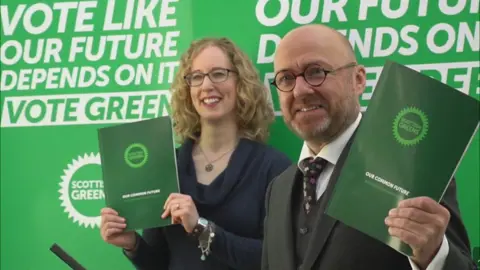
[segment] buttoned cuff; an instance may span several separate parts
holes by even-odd
[[[446,237],[444,234],[443,240],[441,246],[439,250],[434,258],[425,270],[442,270],[449,252],[449,245]],[[409,261],[412,268],[412,270],[422,270],[408,257]]]

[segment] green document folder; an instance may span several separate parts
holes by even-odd
[[[436,201],[440,201],[479,126],[479,101],[447,85],[407,67],[391,61],[387,61],[380,76],[369,105],[357,130],[353,142],[326,209],[326,214],[388,245],[399,252],[408,256],[412,255],[412,249],[395,237],[390,237],[384,221],[390,209],[395,208],[401,200],[421,196],[428,196]]]
[[[162,220],[163,206],[170,193],[179,192],[175,145],[171,119],[167,116],[107,127],[99,129],[98,133],[106,206],[115,209],[126,221],[128,231],[171,225],[170,217]]]

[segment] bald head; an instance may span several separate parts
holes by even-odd
[[[283,37],[278,46],[275,56],[275,61],[284,56],[293,50],[321,51],[325,53],[328,56],[333,56],[342,62],[356,62],[355,54],[351,45],[347,38],[342,34],[336,30],[324,25],[318,24],[311,24],[309,25],[305,25],[294,29],[289,32]]]
[[[274,57],[275,81],[278,91],[282,113],[285,123],[303,139],[307,141],[310,148],[317,152],[328,142],[337,136],[356,119],[360,110],[359,98],[365,87],[366,78],[364,66],[356,64],[355,55],[350,44],[343,34],[327,26],[317,24],[298,27],[285,35],[278,46]],[[324,72],[325,70],[336,71],[331,73]]]

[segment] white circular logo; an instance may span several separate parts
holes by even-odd
[[[103,181],[98,179],[100,175],[101,165],[100,155],[92,153],[90,155],[86,154],[77,158],[72,160],[71,164],[68,164],[63,176],[61,176],[62,182],[60,183],[61,189],[59,190],[61,203],[61,206],[64,207],[64,212],[68,213],[68,218],[70,218],[76,223],[86,228],[91,227],[91,228],[100,227],[101,218],[99,214],[102,203],[104,205]]]

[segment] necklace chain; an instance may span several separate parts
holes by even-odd
[[[204,152],[200,146],[199,144],[198,147],[202,153],[204,157],[207,162],[206,166],[205,164],[205,169],[207,172],[211,172],[214,168],[213,163],[219,160],[225,156],[228,153],[234,150],[236,146],[231,149],[212,161],[209,160],[207,156]]]

